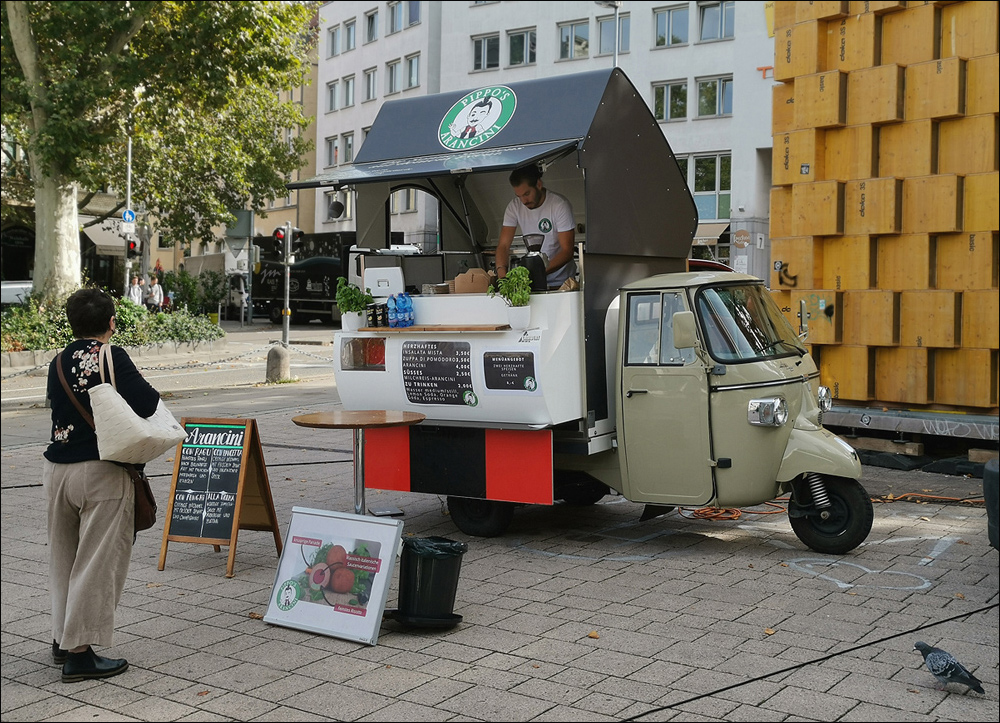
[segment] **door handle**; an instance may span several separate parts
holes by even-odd
[[[641,389],[637,389],[635,390],[628,390],[626,393],[626,398],[630,398],[636,394],[647,394],[649,390]]]

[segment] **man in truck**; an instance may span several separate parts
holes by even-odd
[[[508,269],[510,251],[516,228],[520,227],[522,234],[542,234],[544,238],[541,251],[548,259],[546,270],[548,289],[558,289],[565,280],[575,276],[576,265],[573,260],[575,233],[575,225],[572,206],[565,197],[544,187],[541,179],[542,173],[536,165],[532,164],[514,170],[510,175],[509,180],[515,195],[506,208],[496,252],[496,270],[499,278],[505,277]]]

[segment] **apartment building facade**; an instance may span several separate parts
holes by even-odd
[[[340,1],[321,6],[316,137],[318,174],[352,164],[382,103],[412,95],[464,90],[619,66],[629,77],[668,139],[695,199],[700,217],[693,255],[720,258],[738,269],[766,279],[769,272],[768,210],[771,181],[771,113],[773,49],[766,3],[702,2],[552,2],[493,1],[464,3]],[[392,230],[402,232],[405,240],[426,250],[435,249],[437,208],[434,200],[408,188],[393,194],[390,211]],[[354,230],[353,199],[351,191],[319,191],[316,201],[316,232]]]

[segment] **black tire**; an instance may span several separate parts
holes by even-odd
[[[282,325],[282,307],[276,304],[272,304],[268,310],[268,317],[270,322],[277,325]]]
[[[514,503],[459,497],[448,496],[447,500],[449,512],[458,529],[468,535],[478,537],[495,537],[503,534],[509,526],[513,518],[514,508]]]
[[[871,499],[864,487],[856,480],[824,476],[824,481],[831,505],[828,518],[824,519],[817,515],[789,516],[791,527],[798,538],[810,548],[820,553],[837,555],[846,553],[860,545],[866,539],[872,528],[874,515]],[[804,481],[797,489],[807,495],[809,489]],[[802,500],[796,500],[793,492],[793,501],[805,506]]]

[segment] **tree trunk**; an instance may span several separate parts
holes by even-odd
[[[62,298],[81,287],[81,260],[76,185],[64,178],[44,176],[33,162],[33,173],[36,180],[35,191],[36,237],[34,264],[34,294],[50,299]]]

